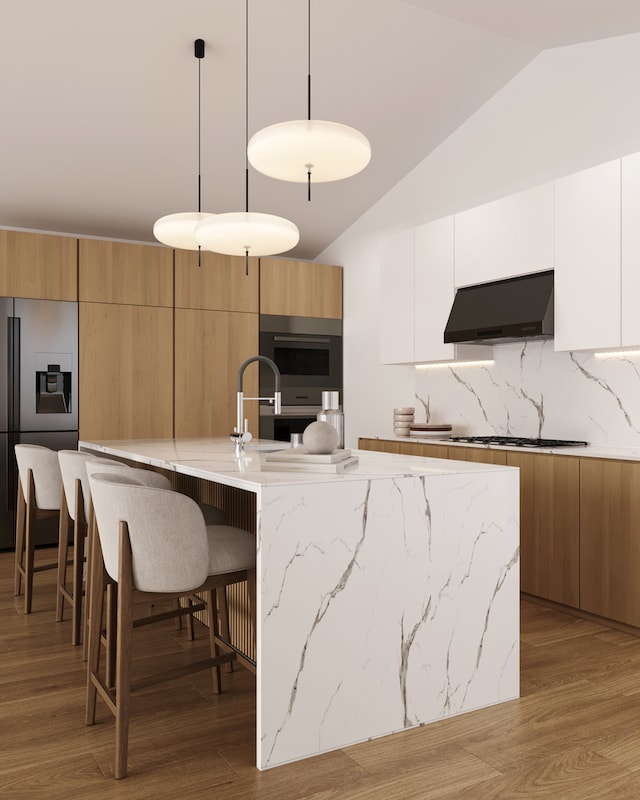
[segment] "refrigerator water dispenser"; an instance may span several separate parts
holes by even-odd
[[[66,414],[71,413],[71,371],[61,371],[60,364],[47,364],[47,371],[36,371],[36,414]]]

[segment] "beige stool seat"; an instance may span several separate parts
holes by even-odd
[[[234,659],[236,655],[219,649],[216,590],[243,581],[248,581],[250,600],[255,613],[255,537],[247,532],[228,526],[207,526],[201,510],[193,500],[176,492],[139,485],[129,473],[93,473],[89,479],[98,535],[93,547],[92,558],[86,722],[91,725],[95,723],[96,703],[98,693],[116,718],[116,743],[115,778],[123,778],[127,773],[131,650],[134,625],[133,612],[134,594],[147,593],[178,597],[197,592],[206,595],[210,649],[210,658],[143,679],[144,686],[206,668],[213,670],[214,692],[221,690],[220,666]],[[107,684],[100,672],[100,639],[105,575],[118,586],[115,689]]]
[[[14,596],[20,596],[24,580],[24,614],[31,614],[32,606],[33,584],[34,573],[57,568],[57,562],[35,563],[35,541],[37,520],[47,517],[58,516],[60,511],[62,488],[62,481],[57,452],[46,447],[37,445],[17,444],[14,449],[19,472],[16,521],[16,541],[14,583]]]

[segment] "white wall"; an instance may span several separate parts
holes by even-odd
[[[318,257],[319,262],[342,264],[345,269],[345,386],[344,395],[346,444],[354,447],[358,436],[389,431],[393,405],[415,405],[415,369],[407,366],[380,366],[378,356],[380,301],[378,289],[380,242],[385,236],[579,170],[640,149],[640,105],[638,87],[640,72],[640,33],[543,52]],[[399,143],[402,124],[399,120]]]

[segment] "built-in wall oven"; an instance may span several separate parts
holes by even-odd
[[[272,406],[262,404],[260,410],[260,438],[288,441],[292,433],[301,433],[313,421],[321,410],[322,392],[328,390],[342,392],[342,320],[305,317],[291,317],[272,315],[260,315],[260,354],[268,357],[275,362],[281,372],[282,413],[275,418]],[[260,396],[271,396],[274,390],[274,378],[272,370],[260,363]]]

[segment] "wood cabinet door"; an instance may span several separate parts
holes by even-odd
[[[79,297],[80,301],[166,307],[173,307],[173,250],[166,247],[99,240],[79,239]]]
[[[580,550],[580,609],[640,628],[640,594],[638,577],[640,573],[640,463],[593,459],[580,459],[581,490],[580,495],[581,527]]]
[[[175,437],[192,436],[229,436],[236,425],[237,378],[239,368],[246,359],[258,354],[258,315],[238,312],[175,309]],[[258,362],[248,366],[244,374],[243,390],[246,397],[256,397],[258,393]],[[258,402],[251,400],[244,403],[244,415],[249,421],[249,430],[256,439],[259,433]]]
[[[342,319],[342,267],[319,264],[312,262],[304,262],[270,259],[260,259],[260,313],[271,315],[297,316]]]
[[[507,465],[520,468],[521,588],[523,592],[577,608],[580,600],[579,536],[580,514],[580,480],[579,459],[565,456],[507,452]]]
[[[80,303],[79,314],[79,426],[81,439],[165,438],[173,436],[173,311],[169,308],[112,304]]]
[[[395,453],[400,453],[400,442],[389,440],[370,438],[360,438],[358,441],[358,445],[359,449],[378,452]]]
[[[249,258],[249,274],[246,274],[245,258],[224,255],[202,251],[201,256],[201,263],[198,267],[198,255],[196,251],[175,250],[175,304],[177,308],[185,308],[249,312],[258,313],[259,307],[259,259]]]
[[[448,447],[448,458],[452,460],[459,460],[498,465],[507,465],[507,456],[506,451],[496,449],[465,447]]]
[[[77,238],[7,230],[0,230],[0,296],[55,300],[78,301],[77,271]]]

